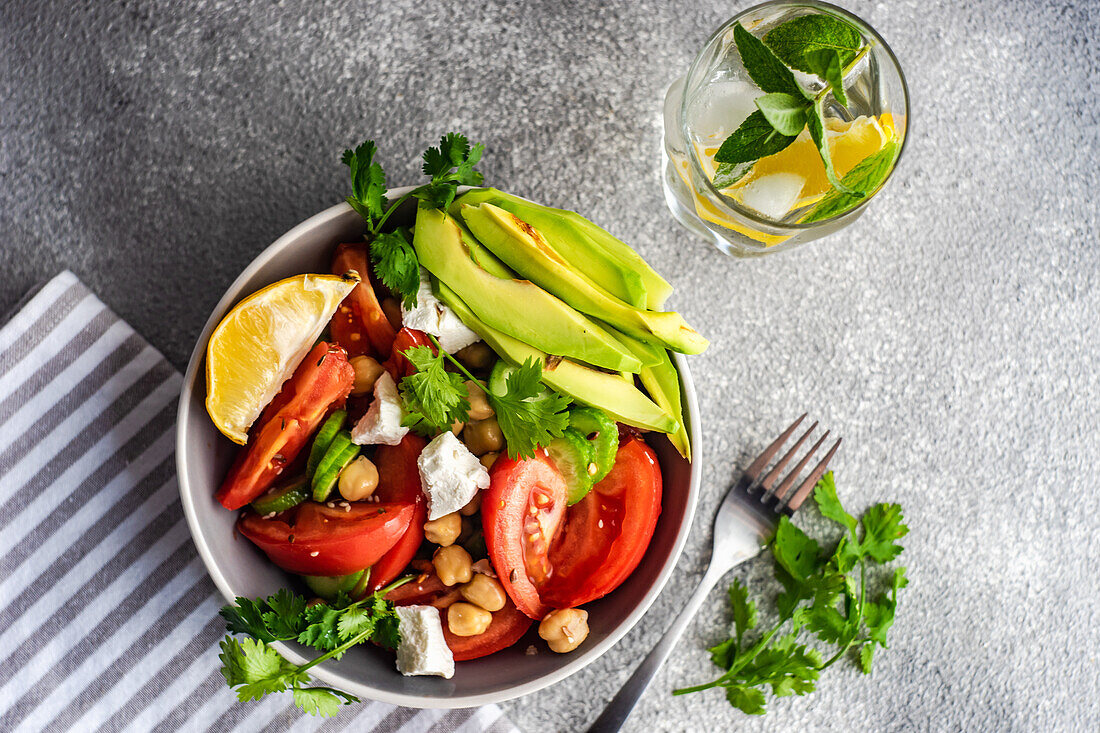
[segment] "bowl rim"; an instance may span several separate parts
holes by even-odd
[[[637,624],[663,590],[678,562],[692,527],[699,499],[703,460],[698,402],[694,385],[684,355],[673,353],[672,357],[680,375],[692,449],[684,517],[670,552],[650,589],[636,606],[605,638],[555,671],[523,684],[492,692],[451,697],[433,697],[389,692],[334,672],[323,663],[311,669],[311,675],[329,685],[365,698],[395,705],[420,708],[462,708],[502,702],[541,690],[573,674],[599,658]],[[283,249],[313,228],[348,214],[353,209],[345,201],[317,213],[293,227],[257,255],[229,286],[210,314],[197,340],[185,371],[177,411],[176,434],[176,466],[178,487],[182,506],[192,540],[209,576],[226,601],[232,603],[236,596],[202,534],[184,459],[189,438],[183,427],[188,416],[199,369],[205,355],[205,347],[214,328],[231,306],[240,300],[245,283]],[[310,659],[283,642],[275,642],[271,644],[282,655],[295,664],[303,664]],[[409,186],[389,189],[386,194],[392,199],[402,196],[414,188]]]

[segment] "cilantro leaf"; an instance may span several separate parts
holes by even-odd
[[[343,163],[349,167],[352,185],[352,194],[347,199],[348,203],[364,218],[371,227],[383,217],[388,203],[385,196],[386,185],[384,172],[380,164],[373,161],[378,148],[372,140],[367,140],[352,150],[345,150],[341,159]]]
[[[829,471],[824,474],[815,487],[813,495],[819,510],[822,515],[846,527],[854,538],[858,521],[844,509],[838,497],[833,472]]]
[[[458,133],[451,132],[443,136],[438,147],[429,147],[423,155],[423,172],[431,178],[431,182],[420,187],[413,192],[414,196],[434,208],[446,209],[453,202],[458,185],[481,185],[484,176],[473,167],[479,162],[485,148],[480,143],[471,147],[466,137]]]
[[[323,688],[295,688],[293,692],[293,699],[296,706],[308,714],[324,717],[333,717],[338,713],[341,702],[337,696],[327,689]]]
[[[264,622],[269,631],[278,639],[287,640],[296,638],[303,628],[302,617],[307,605],[305,598],[286,589],[282,589],[267,599],[267,605],[271,610],[263,615]]]
[[[729,638],[708,649],[711,655],[711,660],[718,667],[729,670],[740,650],[739,647],[739,642],[737,638]]]
[[[417,255],[405,231],[399,230],[378,234],[370,244],[370,251],[375,273],[383,283],[387,287],[400,297],[406,308],[413,308],[416,304],[420,281],[420,267]]]
[[[880,563],[886,563],[893,559],[902,551],[902,547],[895,541],[908,534],[908,527],[904,524],[900,505],[881,503],[868,508],[861,520],[864,530],[864,537],[861,543],[861,549],[865,555]]]
[[[223,664],[222,673],[230,687],[235,687],[240,701],[259,699],[269,693],[281,692],[302,681],[304,674],[297,671],[297,667],[284,659],[273,649],[260,640],[247,638],[240,642],[227,635],[220,644],[222,651],[219,657]]]
[[[859,654],[860,665],[861,671],[865,674],[871,674],[872,668],[872,661],[874,649],[874,644],[870,643],[866,643],[861,646]]]
[[[823,13],[814,13],[801,16],[785,22],[774,28],[764,35],[763,42],[787,65],[808,73],[816,73],[806,58],[819,51],[826,50],[837,54],[842,66],[846,66],[855,59],[863,44],[862,36],[855,27],[836,16]]]
[[[306,609],[305,616],[308,624],[297,639],[299,643],[325,651],[330,651],[339,647],[342,641],[337,625],[342,612],[325,604],[319,604]]]
[[[764,715],[765,711],[765,700],[763,692],[754,688],[740,685],[727,687],[726,696],[731,705],[750,715]]]
[[[275,641],[276,637],[270,632],[263,618],[266,607],[265,602],[259,599],[253,600],[241,597],[236,597],[236,605],[223,607],[218,613],[227,621],[227,628],[229,632],[239,634],[247,634],[266,642]]]
[[[757,608],[755,603],[749,599],[747,587],[739,580],[734,580],[728,591],[735,628],[737,646],[740,648],[744,634],[755,627],[757,623]]]
[[[541,383],[542,363],[533,357],[508,375],[505,392],[502,396],[486,389],[487,396],[495,411],[510,457],[532,457],[537,447],[548,445],[555,438],[562,436],[569,423],[568,407],[570,403],[569,399],[551,390],[544,390]]]
[[[740,23],[734,27],[734,40],[745,70],[751,79],[766,93],[781,93],[805,97],[806,95],[795,79],[793,74],[765,43],[752,34]]]
[[[406,414],[403,424],[421,433],[429,435],[449,430],[454,423],[468,420],[470,406],[465,382],[461,374],[445,370],[445,359],[442,350],[437,356],[429,346],[416,346],[401,352],[418,371],[401,379],[400,390]]]
[[[337,630],[341,643],[364,633],[369,634],[373,632],[376,620],[375,616],[368,609],[360,607],[352,607],[344,611],[339,617],[337,623]]]
[[[773,553],[778,564],[789,573],[792,578],[804,581],[820,567],[820,545],[792,523],[788,517],[784,516],[780,519],[772,545]]]

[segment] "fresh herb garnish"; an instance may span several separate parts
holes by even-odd
[[[384,599],[387,593],[411,579],[406,577],[354,603],[343,593],[331,604],[308,605],[305,598],[285,589],[265,599],[236,598],[236,606],[225,606],[220,611],[230,633],[249,637],[239,640],[228,634],[221,643],[222,673],[230,687],[235,688],[239,701],[257,700],[269,694],[291,690],[295,705],[310,714],[328,717],[337,714],[340,705],[360,702],[357,697],[334,688],[323,686],[304,687],[312,681],[306,671],[329,658],[339,659],[349,648],[368,640],[387,648],[396,648],[400,640],[397,617],[392,603]],[[286,660],[268,644],[274,641],[294,641],[326,652],[304,665],[296,665]]]
[[[820,673],[853,649],[858,650],[858,663],[864,674],[870,674],[875,647],[887,648],[887,633],[894,621],[898,591],[907,584],[904,566],[890,570],[882,566],[896,558],[903,550],[897,541],[908,533],[899,504],[877,504],[867,509],[859,521],[846,511],[838,498],[833,475],[830,471],[820,480],[813,494],[821,515],[842,526],[844,533],[831,551],[823,551],[820,544],[783,516],[770,546],[775,562],[775,576],[784,589],[776,598],[778,621],[763,633],[753,634],[757,626],[757,606],[739,580],[728,589],[734,625],[732,637],[709,649],[712,661],[725,672],[712,682],[673,691],[678,695],[719,687],[724,688],[730,704],[749,714],[765,713],[765,692],[770,688],[775,697],[813,692]],[[827,660],[814,646],[796,643],[804,630],[836,650]]]
[[[372,140],[367,140],[353,150],[345,150],[341,161],[349,167],[352,181],[352,194],[346,200],[366,221],[368,229],[366,238],[371,244],[371,258],[377,275],[385,285],[399,295],[407,308],[415,306],[419,280],[419,264],[414,249],[406,237],[396,233],[382,234],[382,228],[395,210],[409,198],[417,198],[433,208],[445,209],[454,201],[458,185],[480,185],[484,178],[475,168],[484,151],[484,146],[478,143],[472,147],[465,136],[452,132],[443,136],[438,147],[429,147],[423,154],[423,171],[431,180],[390,203],[385,196],[385,174],[380,164],[373,160],[378,149]]]
[[[894,166],[900,147],[896,141],[890,141],[880,150],[864,159],[844,175],[843,180],[846,186],[871,193],[880,187]],[[828,192],[799,223],[810,223],[827,219],[849,210],[860,202],[861,198],[834,190]]]
[[[446,362],[442,350],[437,356],[429,346],[415,346],[401,352],[418,371],[401,379],[400,390],[406,415],[402,423],[418,432],[428,436],[450,430],[455,423],[467,421],[470,407],[462,375],[445,370]]]
[[[505,394],[499,395],[489,390],[487,385],[472,374],[455,358],[443,350],[435,337],[429,336],[438,351],[438,356],[427,346],[412,347],[402,352],[417,369],[417,373],[401,379],[401,391],[407,416],[405,424],[420,432],[430,434],[451,429],[451,424],[468,419],[469,399],[463,376],[481,387],[494,411],[510,456],[514,458],[533,456],[536,449],[548,445],[553,439],[562,436],[569,423],[569,399],[551,390],[544,390],[541,383],[542,365],[536,358],[529,359],[507,377]],[[444,357],[462,373],[446,372],[443,364]]]
[[[860,57],[863,42],[858,31],[846,22],[832,16],[812,14],[790,20],[771,30],[762,41],[740,24],[734,27],[734,40],[746,72],[765,94],[755,100],[757,108],[723,143],[713,157],[718,165],[713,182],[716,187],[724,188],[734,184],[748,172],[755,161],[779,152],[791,144],[804,129],[808,129],[821,157],[827,177],[834,189],[857,198],[865,196],[867,191],[850,187],[836,173],[826,139],[824,123],[824,103],[829,90],[840,105],[847,106],[848,100],[843,85],[844,74]],[[817,75],[825,81],[826,87],[814,96],[799,85],[790,68]]]

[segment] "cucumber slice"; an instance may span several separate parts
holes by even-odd
[[[591,407],[582,407],[570,410],[570,427],[575,429],[588,438],[594,449],[594,459],[598,469],[592,480],[597,483],[607,476],[613,466],[618,448],[618,426],[604,411]]]
[[[507,378],[518,368],[501,359],[496,362],[486,382],[490,392],[496,395],[501,396],[507,394]],[[537,397],[544,397],[548,394],[549,390],[545,386]]]
[[[352,594],[365,574],[369,578],[369,569],[342,576],[312,576],[304,575],[300,576],[308,588],[317,596],[327,601],[333,601],[340,592]]]
[[[331,443],[344,424],[347,418],[346,410],[336,410],[325,421],[315,437],[307,460],[306,477],[312,477]]]
[[[251,506],[258,514],[265,515],[285,511],[305,501],[310,498],[310,491],[305,476],[284,485],[273,487],[252,502]]]
[[[562,436],[552,441],[547,448],[548,453],[562,474],[568,488],[567,504],[573,505],[582,499],[591,490],[598,467],[595,461],[595,444],[589,441],[583,433],[573,428],[566,428]]]
[[[351,437],[349,431],[341,431],[336,434],[317,467],[312,480],[312,491],[314,501],[325,502],[331,494],[337,483],[340,473],[358,454],[361,447],[351,442]]]

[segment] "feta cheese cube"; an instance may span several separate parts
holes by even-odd
[[[423,489],[428,501],[429,520],[434,520],[458,510],[470,502],[479,489],[489,488],[490,482],[488,471],[481,463],[454,434],[448,431],[436,437],[424,449],[417,460]]]
[[[418,675],[434,675],[449,679],[454,675],[455,667],[453,655],[445,640],[439,610],[431,606],[400,606],[395,609],[398,618],[401,639],[397,651],[396,667],[398,671],[407,676]]]
[[[361,445],[373,445],[377,444],[398,445],[410,429],[402,425],[404,414],[403,405],[395,382],[388,372],[384,372],[375,383],[373,391],[374,397],[366,413],[353,428],[351,434],[352,442]]]
[[[443,349],[449,353],[453,353],[480,340],[476,333],[464,325],[457,315],[448,307],[436,298],[432,291],[427,270],[420,268],[420,283],[417,293],[417,303],[412,309],[408,309],[402,304],[401,309],[403,326],[419,330],[437,337]]]

